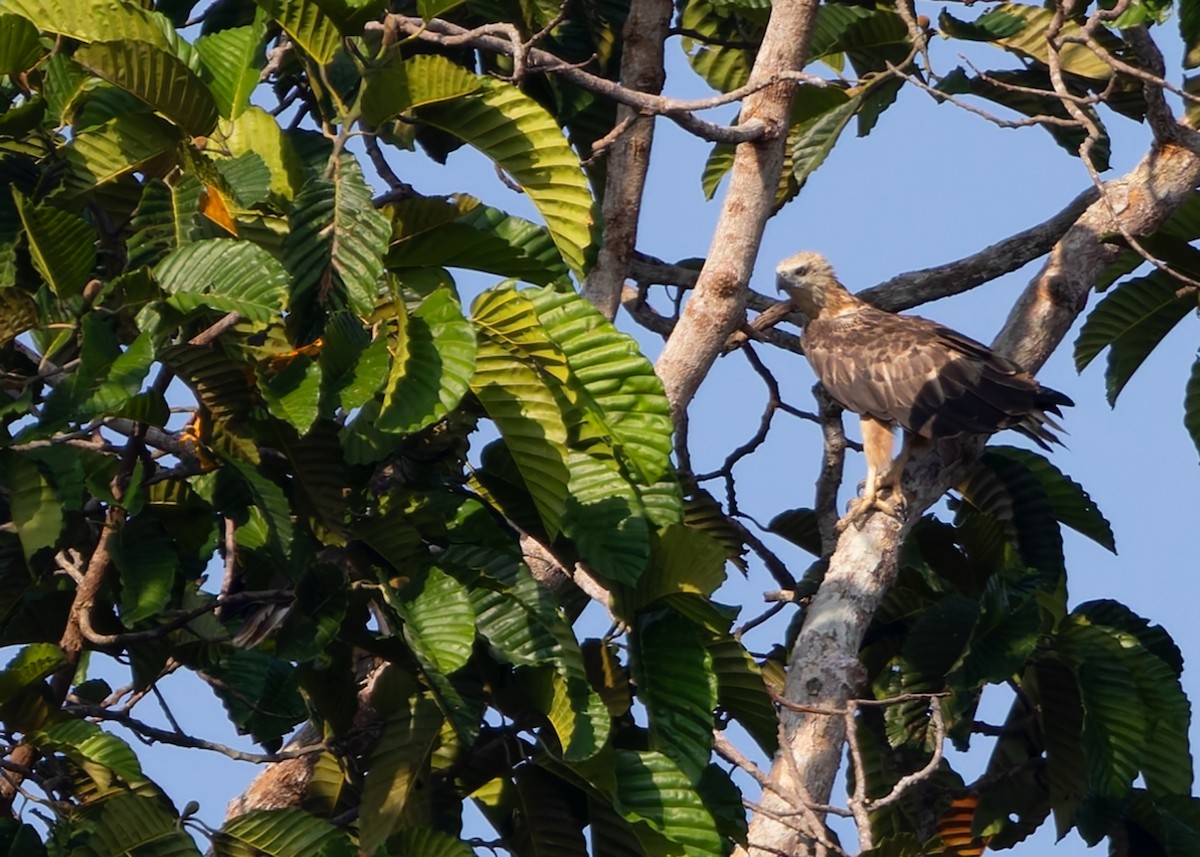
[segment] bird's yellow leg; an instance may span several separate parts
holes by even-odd
[[[893,499],[884,499],[878,495],[881,486],[891,484],[893,498],[898,490],[899,476],[903,466],[898,470],[892,465],[893,431],[891,424],[863,415],[861,422],[864,452],[867,464],[867,474],[862,495],[851,503],[846,515],[837,523],[837,530],[841,532],[871,511],[877,509],[895,517],[898,512]]]

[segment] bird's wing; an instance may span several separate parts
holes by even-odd
[[[927,437],[943,437],[966,433],[991,433],[1005,427],[1018,427],[1032,411],[1042,407],[1039,384],[1019,367],[969,337],[917,316],[900,316],[867,307],[853,313],[812,322],[805,332],[804,344],[809,361],[831,395],[850,410],[897,423],[912,432]]]

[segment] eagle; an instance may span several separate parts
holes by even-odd
[[[966,434],[989,435],[1004,429],[1016,430],[1047,450],[1060,439],[1053,432],[1063,430],[1050,415],[1061,417],[1061,407],[1075,404],[1066,395],[1041,385],[1033,376],[1011,360],[963,334],[927,319],[883,311],[852,295],[837,278],[829,262],[821,254],[805,250],[782,261],[776,268],[777,286],[806,319],[801,340],[806,357],[824,388],[841,406],[860,415],[867,474],[862,493],[837,526],[840,531],[875,508],[896,517],[904,499],[900,483],[903,470],[915,443]],[[895,426],[903,428],[904,438],[900,454],[892,460]]]

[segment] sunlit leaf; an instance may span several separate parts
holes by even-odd
[[[323,819],[316,818],[298,808],[250,811],[230,819],[212,838],[214,857],[240,857],[253,853],[269,854],[273,857],[305,857],[310,854],[325,857],[353,857],[356,851],[345,831]]]
[[[266,61],[265,44],[266,30],[265,21],[257,21],[252,25],[224,29],[201,37],[194,43],[206,71],[211,78],[210,89],[222,117],[236,120],[249,104],[250,95],[258,85],[260,75]]]
[[[340,48],[341,35],[334,21],[316,0],[254,0],[258,5],[281,26],[304,52],[321,64],[328,64]]]
[[[217,107],[212,95],[200,78],[179,59],[165,50],[147,42],[121,41],[93,42],[74,53],[73,59],[94,74],[134,95],[157,112],[171,120],[192,136],[204,135],[212,130],[218,118]]]

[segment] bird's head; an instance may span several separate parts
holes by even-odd
[[[841,303],[843,298],[849,295],[837,279],[832,267],[825,257],[815,251],[803,251],[785,259],[776,268],[778,291],[786,293],[795,307],[808,318],[816,318],[822,310]]]

